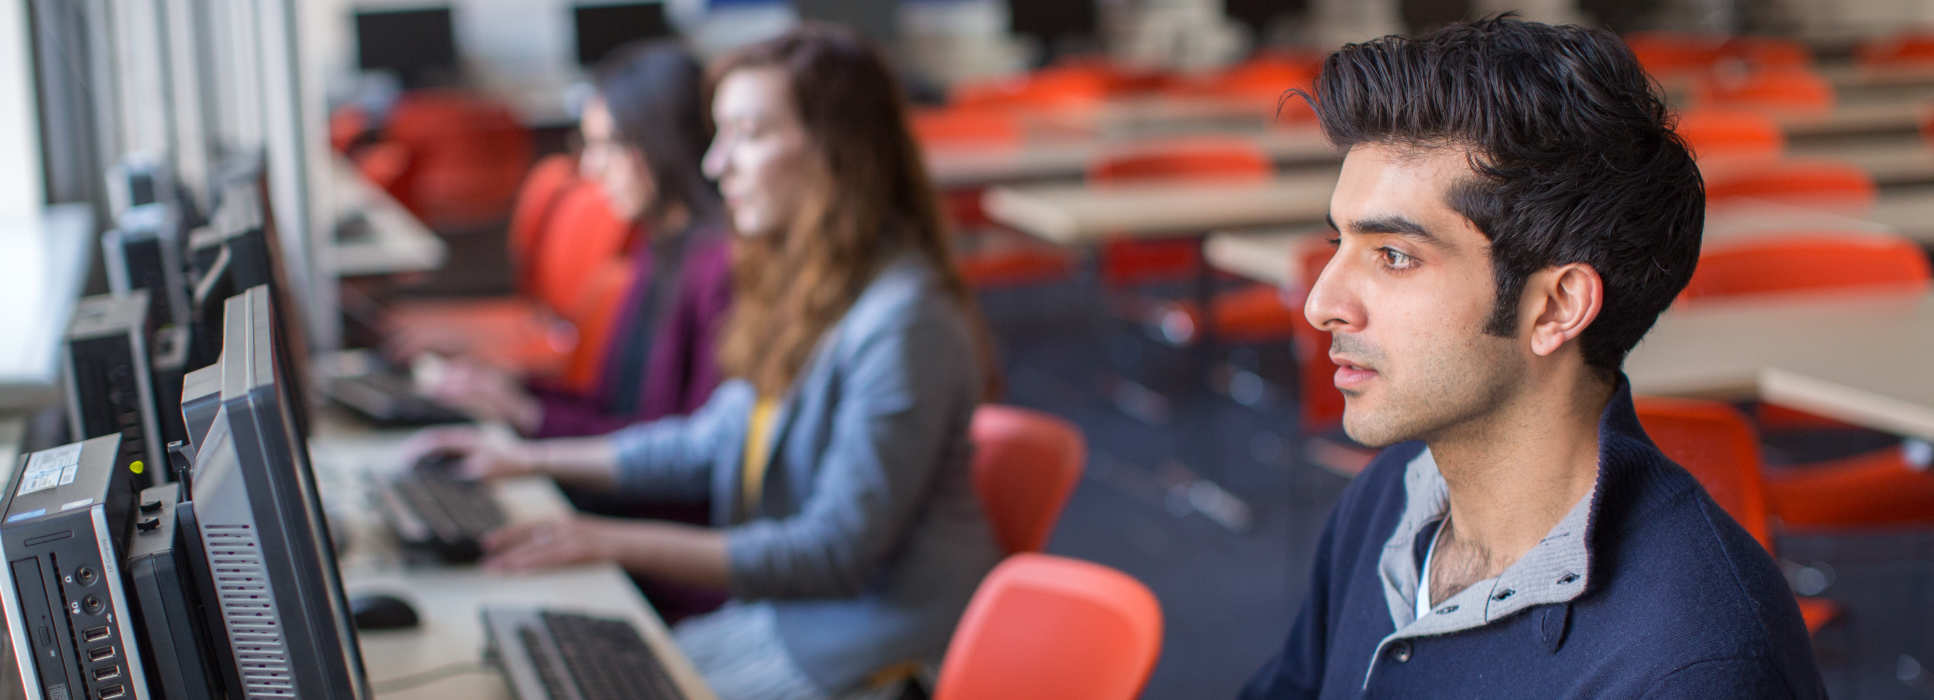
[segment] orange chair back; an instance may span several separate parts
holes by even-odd
[[[510,107],[497,101],[457,91],[422,91],[405,94],[392,109],[384,136],[407,147],[418,164],[414,167],[410,200],[403,203],[432,226],[465,226],[498,220],[507,212],[530,165],[533,149],[532,136]]]
[[[620,259],[632,243],[633,225],[615,216],[596,183],[578,181],[564,193],[539,242],[534,248],[532,290],[540,301],[561,312],[576,308],[589,275],[605,262]]]
[[[1012,145],[1021,142],[1022,134],[1018,120],[1010,111],[981,108],[942,108],[916,111],[913,116],[912,128],[917,139],[924,147],[972,147]]]
[[[1722,58],[1739,61],[1752,68],[1806,68],[1813,64],[1811,51],[1803,43],[1789,39],[1762,36],[1758,37],[1736,37],[1725,42],[1721,48]]]
[[[1055,416],[1011,406],[984,405],[975,412],[970,431],[974,449],[972,468],[975,489],[1003,550],[1010,553],[1042,551],[1082,472],[1086,456],[1085,440],[1073,425]]]
[[[1102,565],[1049,555],[1025,553],[1013,555],[996,567],[979,586],[950,642],[935,688],[934,700],[977,700],[996,697],[1005,700],[1129,700],[1139,695],[1157,660],[1162,642],[1163,619],[1158,600],[1145,586],[1128,575]]]
[[[1785,113],[1818,113],[1830,110],[1834,104],[1834,94],[1831,84],[1817,73],[1803,67],[1776,67],[1748,71],[1737,74],[1727,73],[1708,76],[1700,82],[1700,101],[1701,105],[1766,110]]]
[[[1225,179],[1258,180],[1271,176],[1273,167],[1267,156],[1255,144],[1238,140],[1203,139],[1168,143],[1103,157],[1091,165],[1087,177],[1096,184],[1117,183],[1162,179]]]
[[[1856,60],[1861,66],[1871,68],[1910,67],[1934,65],[1934,36],[1909,34],[1865,43],[1856,49]]]
[[[1340,424],[1344,412],[1344,397],[1334,384],[1335,365],[1329,360],[1330,334],[1312,326],[1305,318],[1292,325],[1295,354],[1299,372],[1301,421],[1307,431],[1325,430]],[[1301,250],[1290,264],[1300,265],[1302,284],[1300,289],[1290,291],[1290,301],[1303,301],[1335,252],[1329,245],[1312,245]]]
[[[1646,434],[1665,455],[1693,475],[1720,506],[1771,552],[1772,544],[1757,437],[1746,417],[1730,405],[1713,401],[1640,396],[1635,398],[1636,413]]]
[[[1859,166],[1833,161],[1784,161],[1776,163],[1757,164],[1749,168],[1731,169],[1709,174],[1706,184],[1706,197],[1709,206],[1731,203],[1744,199],[1791,201],[1852,213],[1865,213],[1877,200],[1877,188],[1870,174]]]
[[[1711,69],[1722,55],[1720,40],[1704,36],[1658,32],[1635,32],[1622,37],[1647,72],[1657,78],[1664,79],[1705,72]]]
[[[1176,91],[1185,96],[1198,96],[1253,101],[1274,111],[1277,122],[1283,123],[1312,121],[1315,117],[1314,111],[1301,99],[1285,99],[1290,89],[1310,90],[1315,74],[1304,61],[1282,57],[1264,56],[1255,58],[1204,78],[1178,84]]]
[[[1930,266],[1926,256],[1914,241],[1895,236],[1870,233],[1847,234],[1815,233],[1741,239],[1714,244],[1702,252],[1690,283],[1680,296],[1685,300],[1702,300],[1781,292],[1815,290],[1894,289],[1919,292],[1929,288]]]
[[[526,177],[513,207],[508,232],[509,254],[521,286],[527,288],[530,281],[530,258],[562,196],[576,178],[574,159],[564,155],[552,155],[540,160]]]
[[[1745,110],[1715,109],[1692,109],[1680,115],[1675,130],[1688,144],[1698,159],[1763,159],[1776,158],[1784,152],[1786,145],[1785,136],[1775,120],[1766,114]]]
[[[583,273],[576,299],[567,307],[561,309],[562,314],[576,329],[576,341],[564,362],[562,381],[569,388],[587,395],[597,395],[597,383],[618,318],[620,309],[634,282],[634,267],[622,258],[602,261]]]

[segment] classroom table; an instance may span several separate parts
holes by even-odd
[[[337,156],[331,159],[328,175],[338,213],[337,221],[347,222],[341,235],[332,236],[330,263],[337,277],[371,276],[435,270],[443,264],[448,252],[443,241],[389,195],[366,180],[347,159]]]
[[[1790,140],[1800,143],[1816,140],[1835,139],[1851,136],[1869,136],[1917,133],[1929,112],[1928,102],[1910,95],[1843,102],[1824,112],[1780,115],[1775,117]]]
[[[1912,426],[1876,425],[1874,402],[1848,409],[1847,395],[1870,395],[1918,406],[1923,413],[1934,407],[1934,397],[1925,363],[1929,348],[1934,348],[1934,296],[1918,293],[1816,292],[1681,304],[1667,311],[1628,358],[1625,368],[1638,393],[1736,398],[1761,395],[1763,372],[1779,370],[1773,378],[1781,403],[1797,399],[1802,405],[1822,408],[1827,415],[1885,430]],[[1840,393],[1817,390],[1840,385]]]
[[[996,222],[1061,245],[1078,246],[1114,239],[1153,236],[1200,235],[1213,230],[1324,222],[1336,175],[1334,167],[1313,172],[1285,175],[1259,180],[1204,180],[1124,183],[1102,186],[1072,185],[995,186],[984,195],[983,206],[988,216]]]
[[[927,168],[940,189],[961,189],[1003,184],[1059,180],[1082,180],[1091,165],[1109,154],[1131,152],[1148,147],[1149,138],[1099,137],[1076,134],[1058,138],[1029,139],[1015,144],[980,146],[938,146],[926,149]],[[1216,140],[1242,141],[1255,144],[1279,169],[1292,170],[1306,168],[1333,169],[1342,156],[1314,125],[1291,125],[1244,131],[1209,131],[1182,139],[1201,137]]]
[[[396,452],[411,431],[368,430],[330,411],[321,411],[309,442],[314,468],[333,529],[347,533],[347,554],[338,562],[348,594],[389,593],[410,600],[423,622],[415,629],[357,632],[368,677],[386,700],[459,697],[468,700],[511,699],[505,679],[493,668],[458,674],[408,690],[381,692],[387,682],[430,671],[479,662],[485,642],[479,611],[484,605],[539,606],[627,619],[639,630],[688,697],[698,700],[713,696],[625,572],[611,564],[576,566],[529,574],[487,574],[475,566],[404,566],[389,532],[368,506],[369,475],[401,468]],[[508,480],[498,485],[498,497],[514,521],[566,514],[570,505],[549,479]]]

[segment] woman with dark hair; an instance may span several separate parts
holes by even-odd
[[[685,621],[674,630],[680,644],[721,698],[814,698],[896,694],[894,670],[938,662],[975,586],[1002,556],[970,482],[968,425],[990,377],[988,340],[968,289],[952,267],[936,197],[909,129],[904,98],[880,55],[845,29],[811,24],[729,56],[718,68],[713,111],[720,129],[704,164],[718,181],[741,242],[734,267],[735,297],[719,355],[727,380],[693,416],[639,425],[602,438],[524,442],[491,440],[472,430],[449,431],[427,448],[463,451],[463,470],[477,477],[544,474],[569,484],[635,494],[712,496],[714,528],[578,517],[509,527],[487,538],[488,566],[517,571],[602,559],[654,578],[729,589],[735,599],[715,613]]]
[[[622,49],[595,71],[593,95],[584,104],[580,125],[579,176],[598,185],[616,216],[640,228],[635,246],[633,286],[622,303],[594,392],[588,395],[522,379],[479,363],[454,361],[427,393],[480,419],[507,422],[527,436],[544,437],[594,435],[665,416],[686,414],[703,404],[719,380],[714,346],[730,297],[730,237],[724,233],[720,198],[701,170],[701,158],[713,132],[706,110],[702,67],[688,52],[671,42],[656,42]]]

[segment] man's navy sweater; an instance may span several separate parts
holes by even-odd
[[[1622,378],[1600,421],[1599,472],[1584,533],[1589,573],[1570,600],[1532,606],[1468,630],[1383,642],[1397,629],[1378,566],[1406,508],[1405,467],[1425,450],[1419,442],[1395,446],[1383,452],[1345,491],[1328,521],[1313,561],[1308,595],[1281,653],[1251,679],[1243,698],[1367,697],[1557,697],[1816,698],[1825,696],[1807,633],[1790,590],[1768,553],[1709,497],[1690,474],[1664,457],[1639,427],[1627,383]],[[1420,557],[1430,537],[1420,537],[1408,554]]]

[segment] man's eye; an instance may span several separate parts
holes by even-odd
[[[1379,249],[1385,265],[1391,268],[1400,270],[1412,267],[1415,263],[1415,258],[1392,248],[1385,247]]]

